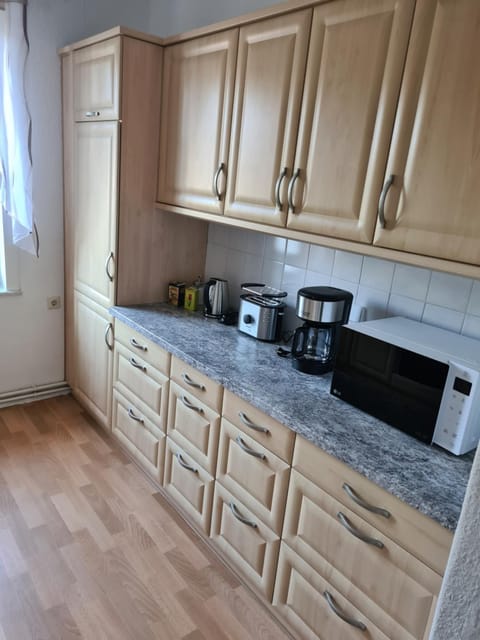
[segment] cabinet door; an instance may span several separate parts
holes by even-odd
[[[480,156],[479,152],[480,120],[480,95],[478,79],[478,63],[480,59],[480,3],[470,0],[430,0],[419,4],[415,18],[386,177],[395,176],[385,203],[385,228],[377,227],[374,243],[381,246],[480,265],[480,219],[478,213],[480,194]]]
[[[284,226],[286,219],[287,197],[287,185],[292,172],[305,70],[311,15],[311,11],[307,10],[252,24],[240,30],[229,166],[225,211],[225,215],[253,221]]]
[[[113,327],[111,319],[105,310],[85,296],[75,292],[74,297],[74,326],[69,329],[71,335],[73,350],[73,359],[75,366],[72,389],[75,396],[104,427],[110,430],[110,414],[112,379]]]
[[[236,29],[168,47],[165,52],[159,169],[158,201],[213,213],[223,213],[223,196],[225,188],[233,95],[234,76],[238,33]]]
[[[114,122],[99,122],[97,123],[80,123],[75,125],[73,180],[73,225],[74,247],[73,282],[74,288],[105,307],[114,304],[115,251],[116,235],[118,181],[118,124]]]
[[[73,54],[73,75],[74,115],[75,121],[104,120],[114,120],[119,118],[119,86],[121,45],[120,36],[106,41],[77,50]]]
[[[378,202],[382,184],[404,64],[414,6],[414,0],[341,0],[320,5],[314,11],[294,175],[290,184],[291,192],[287,226],[291,229],[369,243],[373,237]]]

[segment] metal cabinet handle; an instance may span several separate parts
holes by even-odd
[[[191,466],[184,460],[182,454],[178,451],[175,455],[180,465],[187,470],[192,472],[194,473],[198,473],[198,469]]]
[[[198,383],[191,379],[189,375],[185,373],[182,373],[181,377],[185,383],[194,388],[198,388],[200,390],[205,391],[206,387],[202,384]]]
[[[300,175],[300,168],[297,168],[292,177],[289,184],[288,189],[288,206],[290,211],[294,214],[296,213],[293,198],[294,187],[296,182]]]
[[[252,521],[247,519],[241,515],[233,501],[232,500],[229,504],[231,511],[235,518],[244,524],[253,528],[257,528],[257,524],[256,523]]]
[[[146,366],[143,365],[135,360],[135,358],[131,357],[130,360],[129,359],[131,365],[136,368],[142,370],[140,371],[146,372],[147,370]]]
[[[132,346],[135,348],[145,352],[149,350],[148,349],[147,346],[140,344],[135,338],[131,338],[130,341],[131,346]]]
[[[244,412],[240,411],[238,415],[245,426],[258,432],[261,432],[266,434],[270,434],[270,430],[265,427],[260,426],[255,424],[248,418]]]
[[[138,422],[142,424],[144,424],[144,420],[143,418],[136,415],[135,414],[131,408],[129,408],[128,411],[128,416],[133,420]]]
[[[394,174],[390,174],[384,185],[380,195],[377,214],[379,222],[381,228],[385,228],[385,213],[384,208],[387,195],[390,188],[394,182]]]
[[[341,619],[348,624],[357,628],[362,631],[368,630],[365,624],[351,617],[346,615],[339,607],[335,601],[332,595],[326,590],[323,594],[331,611]]]
[[[371,537],[364,534],[355,527],[354,527],[343,513],[339,512],[337,516],[341,523],[348,532],[357,538],[368,544],[375,546],[381,549],[384,548],[384,544],[379,540]]]
[[[219,190],[218,186],[218,182],[220,175],[223,172],[221,171],[225,172],[225,163],[221,162],[218,167],[215,173],[213,180],[213,193],[217,200],[221,201],[222,197],[222,193]]]
[[[111,352],[113,350],[113,323],[109,322],[106,327],[104,335],[104,339],[107,347]],[[112,342],[109,341],[109,334],[111,334],[112,336]]]
[[[351,499],[354,502],[359,506],[371,512],[382,516],[386,518],[390,518],[391,516],[390,512],[383,508],[374,506],[368,503],[359,496],[349,484],[345,483],[342,486],[342,487],[346,493]]]
[[[85,117],[98,117],[100,116],[100,112],[98,111],[88,111],[86,112],[85,113]]]
[[[267,458],[266,457],[263,453],[259,452],[256,451],[247,446],[245,442],[243,440],[240,435],[236,437],[236,442],[240,447],[243,451],[250,455],[263,460]]]
[[[182,396],[181,399],[182,403],[188,408],[201,414],[204,412],[202,408],[194,405],[190,402],[186,396]]]
[[[107,277],[111,283],[112,281],[113,283],[114,276],[110,271],[110,264],[113,263],[114,259],[114,253],[112,252],[111,251],[107,258],[105,264],[105,269]]]
[[[281,195],[281,188],[283,181],[286,176],[288,172],[288,168],[284,167],[280,173],[275,186],[275,205],[278,210],[282,212],[283,206],[283,202],[282,204],[280,193]]]

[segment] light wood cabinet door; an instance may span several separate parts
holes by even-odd
[[[173,355],[171,363],[171,371],[170,375],[171,379],[188,392],[189,396],[193,396],[208,406],[216,412],[221,412],[223,393],[223,387],[218,383],[196,369],[179,358]]]
[[[121,53],[121,41],[119,36],[78,50],[73,53],[74,103],[74,121],[107,120],[117,120],[120,116],[120,101],[119,97]]]
[[[225,210],[225,215],[241,219],[281,226],[285,225],[287,210],[287,187],[292,171],[298,127],[312,10],[305,10],[248,25],[240,30],[230,153]]]
[[[300,126],[295,162],[294,176],[289,186],[291,193],[287,227],[291,229],[369,243],[373,237],[377,211],[407,48],[415,0],[339,0],[318,5],[314,11]]]
[[[480,265],[480,219],[478,212],[480,197],[480,155],[478,151],[480,132],[480,93],[478,89],[478,63],[480,59],[480,4],[472,0],[428,0],[419,4],[414,23],[394,134],[385,179],[393,174],[394,180],[385,203],[385,228],[377,227],[374,243],[379,246]]]
[[[223,213],[223,195],[225,191],[225,178],[227,173],[228,149],[231,119],[238,30],[234,29],[167,47],[165,51],[159,163],[158,201],[213,213]]]
[[[74,242],[73,279],[74,288],[105,307],[114,305],[115,287],[115,259],[118,187],[118,122],[97,122],[95,123],[79,123],[75,125],[73,174],[73,214],[72,218]]]
[[[72,383],[73,394],[81,402],[103,427],[110,429],[112,381],[113,331],[112,319],[104,308],[94,302],[87,297],[75,291],[73,303],[73,318],[74,326],[70,328],[75,366]]]

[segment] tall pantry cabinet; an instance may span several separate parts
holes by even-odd
[[[163,49],[154,39],[119,27],[95,37],[72,45],[62,50],[64,145],[64,185],[66,280],[65,292],[66,320],[66,376],[75,396],[106,429],[110,427],[114,326],[107,310],[114,304],[134,304],[165,300],[168,282],[172,279],[192,280],[204,271],[207,224],[154,210],[156,187]]]

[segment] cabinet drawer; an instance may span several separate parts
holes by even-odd
[[[390,617],[389,625],[398,626],[401,631],[392,638],[408,638],[423,639],[441,586],[441,577],[380,532],[296,471],[292,470],[283,535],[283,540],[318,572],[325,561],[367,598],[371,601],[371,610],[383,611],[382,617],[370,616],[374,623],[380,627]],[[328,579],[336,586],[333,573]],[[359,605],[351,595],[353,604]]]
[[[135,458],[152,478],[161,483],[163,479],[163,466],[165,446],[165,436],[161,430],[142,413],[140,409],[120,394],[114,389],[113,394],[112,421],[112,433]]]
[[[222,414],[231,422],[242,430],[255,440],[284,460],[289,464],[291,463],[295,438],[295,433],[266,414],[255,408],[247,402],[239,398],[231,392],[225,390]]]
[[[115,339],[130,351],[134,357],[140,358],[154,367],[166,376],[170,376],[170,367],[171,355],[161,347],[147,339],[143,335],[117,320],[115,326]]]
[[[169,383],[168,378],[154,367],[127,349],[121,344],[117,342],[115,346],[114,367],[114,387],[133,401],[141,404],[144,410],[150,414],[150,418],[159,424],[161,429],[165,431]]]
[[[251,585],[271,601],[279,547],[279,537],[265,525],[247,508],[219,483],[215,482],[215,487],[211,534],[211,538],[223,554]]]
[[[330,585],[328,581],[282,542],[280,551],[273,604],[297,638],[304,640],[358,640],[362,638],[370,640],[393,640],[393,638],[384,634],[360,611],[347,599]],[[351,619],[351,623],[346,622],[329,607],[325,595],[327,591],[333,599],[333,606],[342,614]],[[367,628],[363,631],[352,624],[358,622]]]
[[[223,417],[221,425],[217,470],[217,479],[258,517],[273,530],[280,535],[282,526],[290,471],[290,467],[274,454],[244,433]]]
[[[167,430],[170,437],[211,475],[215,475],[220,424],[220,416],[174,382],[170,382],[170,389]]]
[[[120,117],[119,102],[119,85],[121,45],[120,36],[73,52],[73,94],[75,121],[110,120],[115,120]]]
[[[209,536],[212,507],[214,480],[197,462],[189,458],[178,445],[167,436],[166,443],[164,486],[166,490],[184,511],[205,533]]]
[[[223,387],[178,358],[173,355],[171,365],[171,371],[170,378],[203,403],[220,413],[222,404],[223,391]]]
[[[323,451],[300,436],[297,435],[292,466],[377,529],[395,541],[438,573],[443,576],[453,536],[451,532],[373,483],[343,463]],[[388,510],[391,516],[387,518],[372,512],[356,503],[346,492],[345,485],[353,489],[356,498],[369,504]]]

